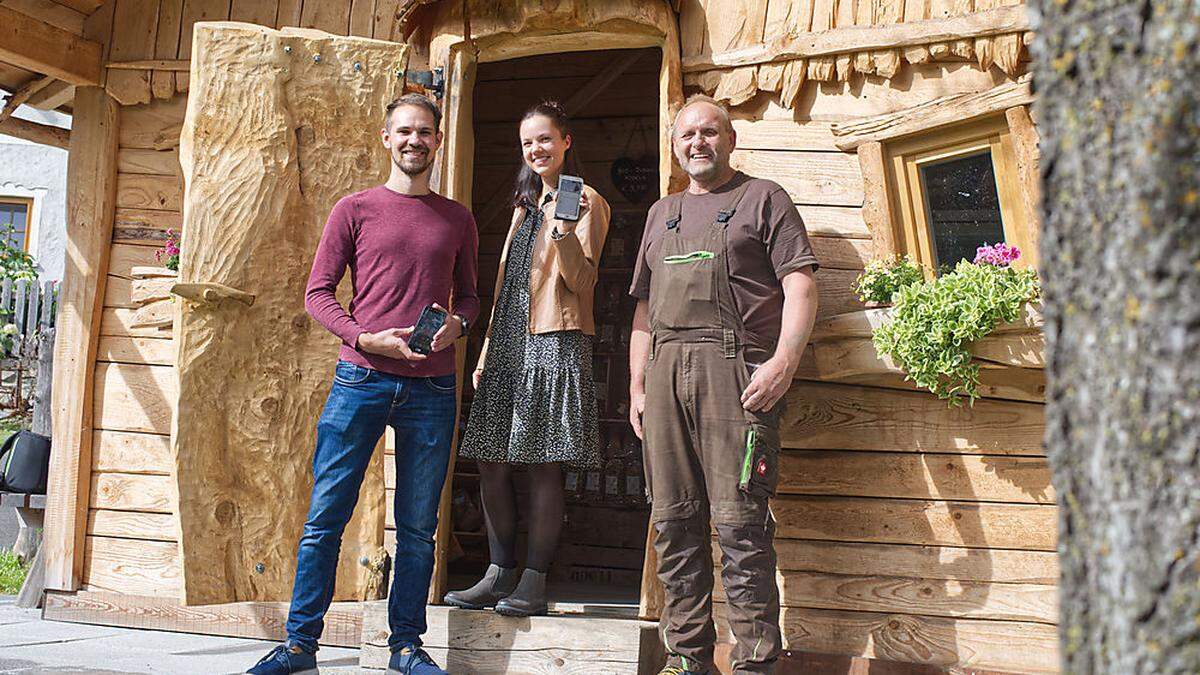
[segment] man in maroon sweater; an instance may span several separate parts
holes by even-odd
[[[421,636],[426,630],[425,607],[433,565],[437,510],[448,464],[456,409],[454,341],[464,335],[480,309],[476,286],[478,239],[470,210],[429,190],[430,164],[441,142],[439,109],[426,98],[410,93],[388,106],[381,140],[392,156],[388,183],[340,199],[331,212],[316,253],[306,295],[308,313],[343,341],[332,387],[318,426],[311,505],[299,546],[297,568],[286,629],[288,638],[248,672],[275,675],[313,670],[324,617],[332,598],[342,533],[355,507],[365,468],[387,424],[395,429],[397,482],[394,505],[397,541],[389,600],[391,672],[415,675],[445,674],[421,648]],[[413,352],[407,341],[424,307],[431,305],[454,308],[426,355]],[[335,297],[335,289],[349,268],[354,293],[347,312]]]

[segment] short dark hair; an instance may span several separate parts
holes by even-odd
[[[393,111],[402,106],[412,106],[424,109],[430,113],[433,117],[435,130],[440,128],[442,113],[439,107],[427,97],[418,93],[407,93],[395,99],[387,105],[385,113],[384,124],[386,128],[389,124]]]

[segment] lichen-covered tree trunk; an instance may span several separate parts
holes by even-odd
[[[1031,0],[1041,17],[1035,48],[1036,115],[1042,136],[1045,228],[1041,246],[1049,368],[1046,440],[1061,508],[1062,634],[1065,671],[1073,673],[1200,673],[1200,259],[1200,1]]]

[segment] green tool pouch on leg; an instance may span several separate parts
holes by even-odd
[[[761,424],[751,424],[747,427],[743,461],[740,475],[739,488],[742,492],[755,497],[773,497],[777,490],[779,471],[779,454],[780,442],[778,430]]]

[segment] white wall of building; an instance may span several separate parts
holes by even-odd
[[[0,134],[0,197],[20,197],[32,199],[34,203],[29,222],[29,249],[40,267],[42,280],[62,280],[65,255],[67,150],[32,143],[13,137]],[[70,117],[59,113],[42,111],[23,106],[16,111],[15,116],[32,121],[70,128]]]

